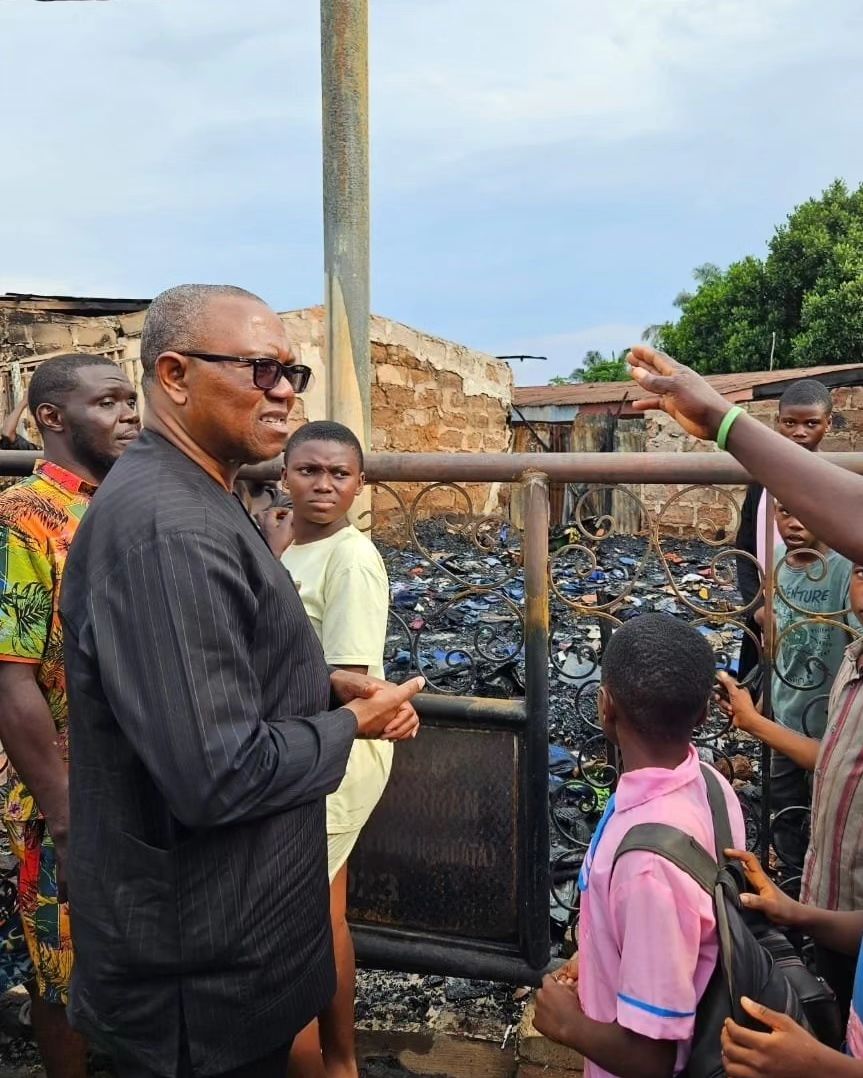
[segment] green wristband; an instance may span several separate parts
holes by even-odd
[[[728,436],[733,425],[740,415],[744,414],[744,410],[741,406],[734,405],[724,416],[718,430],[716,437],[716,443],[719,449],[725,451]]]

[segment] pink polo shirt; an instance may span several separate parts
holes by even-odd
[[[652,1039],[679,1041],[675,1074],[686,1065],[694,1032],[695,1010],[716,965],[718,947],[712,900],[687,874],[657,855],[636,850],[622,858],[612,874],[613,857],[626,832],[639,823],[665,823],[686,831],[710,852],[714,850],[713,825],[697,751],[691,746],[685,761],[675,769],[647,768],[625,773],[596,830],[580,876],[581,912],[579,927],[579,996],[585,1015],[599,1022],[613,1022]],[[745,827],[739,803],[730,785],[719,775],[728,806],[733,840],[740,849],[745,844]],[[615,1078],[592,1062],[586,1062],[585,1075],[589,1078]]]

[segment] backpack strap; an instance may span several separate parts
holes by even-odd
[[[727,909],[723,897],[723,880],[736,886],[736,882],[728,872],[729,862],[724,852],[726,848],[733,848],[734,844],[727,804],[718,774],[712,766],[701,763],[701,769],[706,785],[707,794],[713,823],[716,860],[719,872],[715,882],[714,905],[720,954],[720,964],[728,990],[731,1003],[731,1012],[738,1024],[746,1021],[739,1000],[739,993],[735,992],[733,975],[734,957]]]
[[[669,861],[688,875],[706,892],[713,898],[719,869],[716,860],[691,836],[673,826],[657,823],[645,823],[633,826],[624,836],[615,853],[612,871],[620,858],[626,853],[637,850],[653,853]]]
[[[727,804],[718,775],[714,768],[702,762],[701,769],[706,785],[708,801],[713,823],[716,861],[720,867],[724,867],[727,861],[724,850],[734,846]]]
[[[723,895],[722,879],[727,861],[723,849],[733,846],[728,809],[719,779],[712,767],[702,764],[714,829],[716,852],[715,858],[690,835],[673,826],[656,823],[637,824],[625,834],[615,853],[612,870],[621,856],[630,851],[637,850],[653,853],[669,861],[692,878],[712,899],[716,919],[722,976],[731,1001],[732,1012],[740,1021],[739,1004],[735,998],[732,973],[733,957],[730,930]]]

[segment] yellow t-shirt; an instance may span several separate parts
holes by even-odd
[[[291,574],[307,613],[322,645],[327,662],[333,665],[367,666],[370,675],[384,678],[383,661],[389,605],[389,583],[383,562],[374,544],[350,524],[327,538],[300,545],[291,544],[282,556],[282,562]],[[392,742],[358,739],[354,744],[343,781],[337,791],[327,799],[327,831],[331,834],[357,831],[363,826],[383,793],[391,768],[393,749]]]

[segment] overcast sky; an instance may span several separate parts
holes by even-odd
[[[586,349],[623,349],[649,324],[673,316],[672,298],[689,283],[692,266],[762,253],[772,229],[794,206],[840,176],[856,186],[863,178],[861,125],[863,8],[858,0],[429,0],[371,0],[372,305],[375,312],[491,353],[540,352],[550,361],[515,367],[521,384],[541,383],[578,365]],[[114,0],[97,4],[0,0],[0,80],[4,103],[0,157],[0,290],[139,297],[186,280],[229,282],[255,289],[280,310],[320,303],[322,291],[318,5],[315,0]]]

